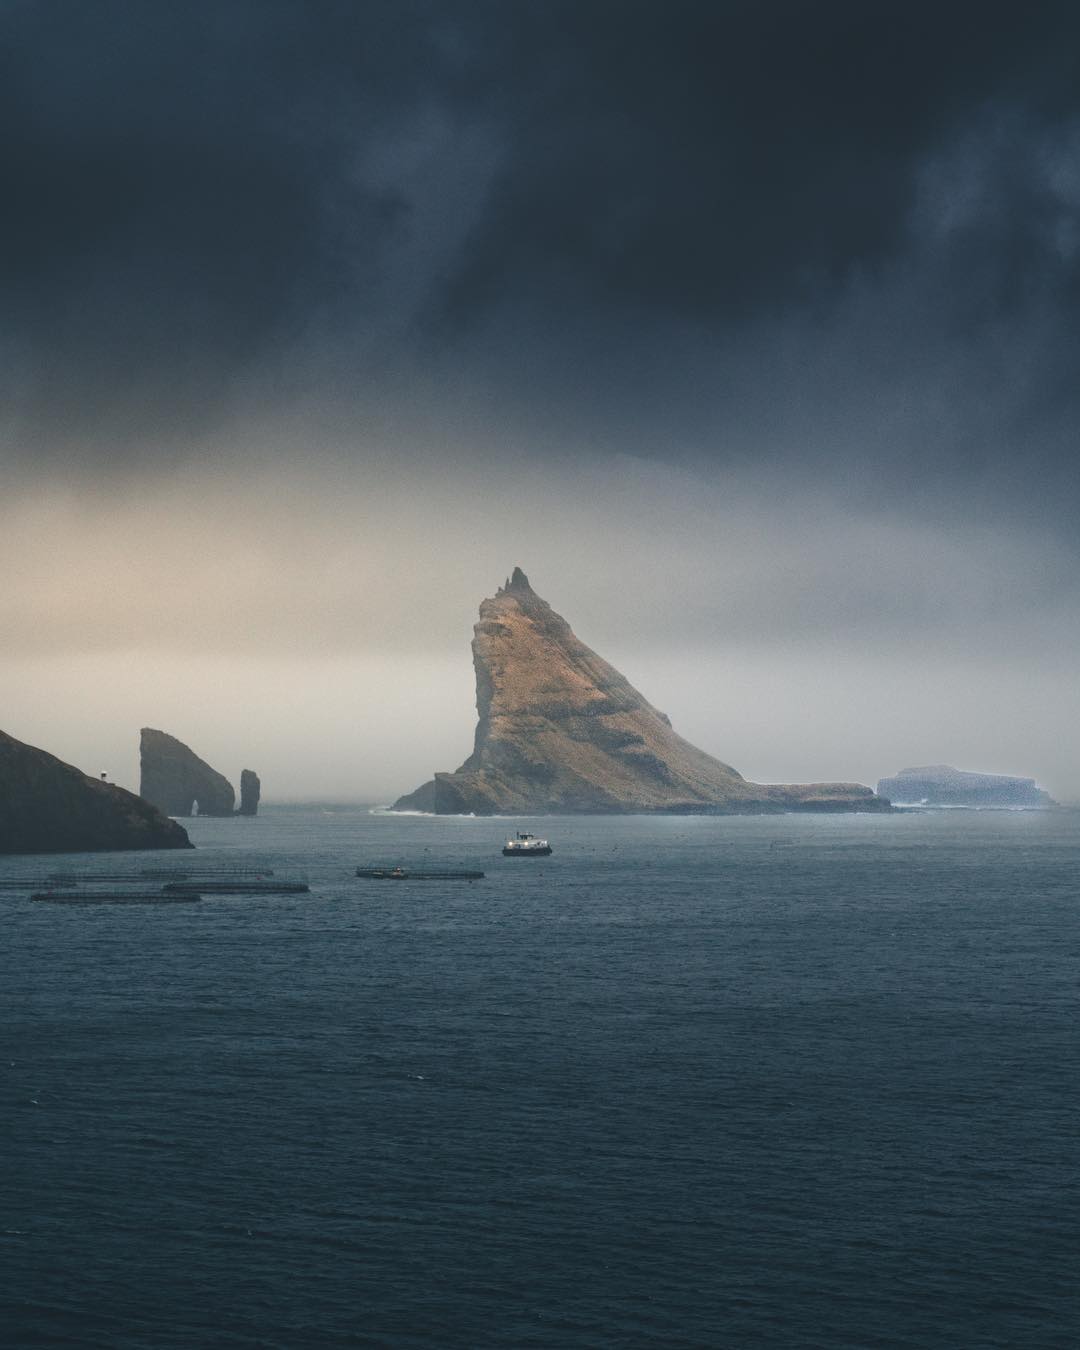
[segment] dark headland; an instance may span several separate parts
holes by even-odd
[[[676,735],[667,716],[657,710],[617,671],[576,637],[567,622],[533,591],[525,574],[518,568],[495,596],[482,602],[472,644],[476,677],[478,722],[473,753],[455,773],[443,773],[395,803],[394,809],[450,814],[543,813],[687,813],[752,814],[794,811],[888,811],[890,802],[859,784],[758,785]]]
[[[141,798],[117,786],[89,776],[48,753],[0,732],[0,854],[192,848],[185,830]]]

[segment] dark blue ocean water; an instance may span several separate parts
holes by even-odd
[[[1080,1344],[1080,1117],[1080,816],[1000,813],[761,819],[550,819],[540,823],[558,849],[548,862],[504,861],[497,852],[510,822],[268,809],[256,821],[194,821],[200,853],[5,861],[4,876],[85,867],[261,862],[311,880],[310,897],[208,900],[192,907],[59,909],[3,890],[0,972],[0,1335],[7,1346],[148,1347],[1070,1347]],[[353,866],[398,861],[479,864],[489,876],[477,884],[359,882]]]

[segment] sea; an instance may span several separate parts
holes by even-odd
[[[982,811],[859,816],[482,819],[391,815],[332,805],[265,808],[256,819],[190,821],[197,852],[4,859],[0,892],[0,1341],[6,1347],[96,1347],[120,1350],[538,1347],[1031,1348],[1080,1346],[1080,813]],[[28,885],[50,871],[112,873],[145,867],[260,868],[310,883],[308,895],[207,898],[193,905],[65,907],[28,902]],[[475,867],[479,882],[358,879],[356,867]],[[503,859],[500,846],[517,828],[549,837],[550,859]]]

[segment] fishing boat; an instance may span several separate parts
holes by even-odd
[[[547,839],[539,839],[530,833],[518,832],[515,837],[507,841],[502,850],[503,856],[508,857],[539,857],[551,855],[553,851]]]

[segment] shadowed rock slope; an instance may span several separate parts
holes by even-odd
[[[44,751],[28,745],[0,731],[0,854],[191,848],[186,831],[141,798],[117,786],[95,779]]]
[[[234,813],[235,793],[229,781],[200,758],[181,741],[159,730],[143,727],[140,740],[141,796],[168,816],[190,816],[197,801],[199,815],[230,816]]]
[[[766,787],[748,782],[734,769],[696,748],[675,733],[667,717],[649,704],[623,676],[576,637],[564,619],[534,593],[524,573],[516,568],[510,581],[481,606],[472,646],[476,674],[478,723],[473,754],[455,773],[437,773],[432,781],[395,803],[395,809],[440,813],[759,813],[793,811],[888,811],[889,803],[856,783]]]

